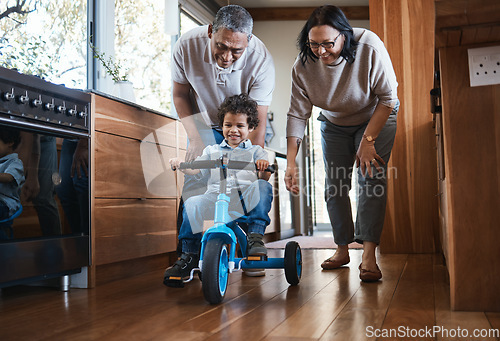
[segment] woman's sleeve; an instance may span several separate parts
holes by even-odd
[[[297,64],[301,63],[297,60],[292,70],[292,80],[290,106],[287,116],[287,120],[286,137],[295,137],[302,138],[304,134],[307,122],[311,115],[312,108],[312,104],[309,98],[306,87],[297,68],[301,68],[301,70],[306,70],[300,65]]]
[[[373,92],[379,99],[379,103],[391,108],[394,108],[398,100],[397,89],[398,84],[396,78],[395,72],[389,55],[382,42],[380,40],[380,46],[372,51],[372,66],[370,74],[370,85]]]

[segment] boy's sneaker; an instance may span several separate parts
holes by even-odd
[[[176,287],[182,286],[183,281],[190,278],[191,270],[198,267],[199,257],[197,254],[187,253],[182,253],[180,257],[174,264],[174,265],[167,269],[164,274],[164,279],[163,283],[167,286]]]
[[[264,244],[263,239],[263,235],[258,233],[250,233],[248,237],[247,255],[250,256],[266,256],[267,254],[267,250]]]

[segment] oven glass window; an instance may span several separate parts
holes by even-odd
[[[23,73],[39,76],[48,81],[58,84],[63,84],[69,87],[83,89],[87,87],[87,70],[86,66],[87,44],[87,0],[31,0],[24,1],[8,0],[3,2],[0,11],[0,66],[16,69]]]
[[[89,235],[89,220],[88,139],[49,135],[39,132],[25,130],[4,125],[0,125],[0,242],[8,242],[13,240],[70,235]]]

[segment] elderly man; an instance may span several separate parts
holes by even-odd
[[[227,97],[245,93],[258,104],[258,116],[261,123],[249,136],[252,143],[264,147],[267,113],[275,83],[275,71],[272,57],[262,41],[252,35],[253,23],[252,17],[242,6],[229,5],[221,8],[216,15],[213,24],[198,27],[182,35],[174,47],[172,64],[173,98],[175,108],[188,136],[188,147],[185,160],[189,161],[199,156],[207,145],[219,144],[223,141],[222,131],[217,118],[218,107]],[[183,202],[192,196],[204,193],[206,189],[206,184],[193,176],[185,175],[182,199],[179,211],[177,226],[181,227],[182,219]],[[173,267],[185,268],[189,260],[180,259]],[[245,273],[252,276],[264,275],[264,270]],[[194,264],[187,267],[192,268]]]

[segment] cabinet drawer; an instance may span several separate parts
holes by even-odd
[[[95,227],[93,231],[95,240],[94,261],[95,265],[107,264],[132,259],[170,252],[176,250],[176,214],[177,208],[176,199],[148,199],[144,200],[132,199],[95,199],[94,213]]]
[[[177,197],[177,183],[175,174],[170,168],[168,160],[176,156],[176,148],[103,133],[95,132],[95,181],[94,196],[105,198],[150,198]]]

